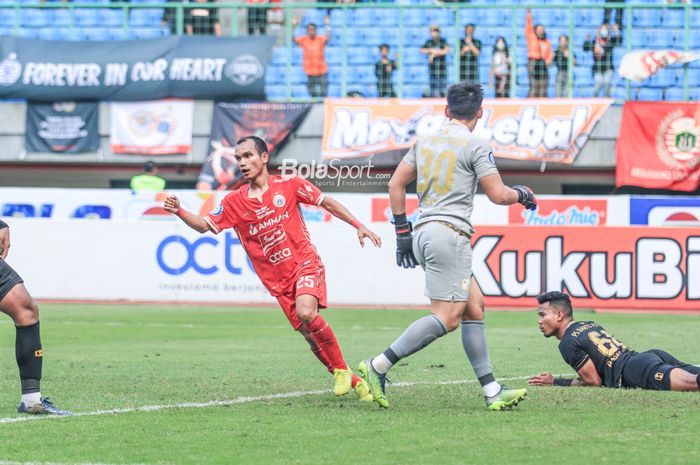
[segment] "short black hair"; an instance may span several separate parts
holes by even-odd
[[[379,49],[385,48],[390,49],[390,45],[386,43],[383,43],[379,45]]]
[[[156,163],[151,160],[148,160],[144,165],[144,171],[146,172],[150,172],[154,171],[156,167]]]
[[[541,305],[548,302],[550,306],[554,306],[563,311],[566,316],[573,319],[573,310],[571,300],[569,295],[565,293],[557,291],[551,291],[540,295],[537,298],[538,303]]]
[[[469,23],[465,25],[465,29],[469,27],[471,27],[475,29],[475,27],[476,27],[474,23]]]
[[[451,85],[447,91],[447,102],[449,113],[452,118],[469,121],[474,119],[477,115],[482,105],[483,97],[483,89],[481,85],[472,81],[465,81]]]
[[[306,27],[308,28],[310,26],[314,28],[315,29],[317,29],[317,25],[315,23],[311,22],[309,23],[308,23]]]
[[[268,147],[265,141],[261,138],[257,136],[252,135],[242,137],[237,140],[236,145],[240,144],[247,141],[252,140],[259,155],[262,155],[262,153],[268,152]]]

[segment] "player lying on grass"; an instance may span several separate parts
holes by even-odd
[[[322,206],[333,215],[355,227],[361,247],[367,238],[377,247],[381,247],[381,239],[363,225],[342,205],[331,197],[325,195],[314,185],[299,176],[285,178],[269,174],[267,166],[269,156],[266,143],[260,137],[250,136],[237,140],[235,157],[246,184],[226,196],[218,207],[204,217],[185,211],[176,196],[169,196],[164,203],[165,210],[175,214],[193,229],[201,233],[209,231],[218,233],[231,227],[235,230],[259,277],[270,293],[275,296],[294,329],[300,332],[308,342],[314,354],[335,377],[335,395],[346,395],[352,386],[361,400],[372,401],[367,384],[348,368],[336,338],[328,323],[319,313],[319,308],[326,308],[327,301],[324,265],[312,243],[299,207],[300,203]]]
[[[10,237],[8,224],[0,220],[0,310],[10,316],[14,322],[16,329],[16,340],[15,353],[21,381],[21,400],[17,409],[18,413],[41,414],[67,415],[71,413],[58,408],[47,399],[41,397],[40,386],[42,371],[43,352],[41,343],[38,305],[29,294],[20,276],[4,261],[8,254],[10,246]]]
[[[506,187],[502,181],[487,141],[476,136],[472,132],[482,115],[483,90],[479,84],[470,81],[449,86],[445,114],[449,119],[436,134],[419,138],[400,163],[390,180],[389,191],[397,238],[397,265],[412,269],[419,263],[425,270],[425,294],[430,300],[430,314],[413,322],[383,353],[360,363],[360,373],[368,382],[374,398],[381,407],[388,408],[389,403],[385,393],[386,372],[400,360],[421,350],[437,339],[461,326],[463,347],[481,385],[487,406],[491,411],[513,407],[527,395],[526,389],[507,389],[497,382],[493,374],[484,331],[482,294],[472,279],[471,265],[472,253],[470,241],[473,231],[470,221],[477,184],[481,185],[488,198],[496,204],[507,205],[519,202],[529,209],[536,209],[535,196],[526,186]],[[416,179],[421,212],[412,235],[413,228],[406,215],[406,187]]]
[[[563,358],[579,375],[578,379],[554,378],[550,372],[542,373],[530,379],[527,384],[538,386],[602,386],[614,388],[637,388],[653,390],[698,391],[700,387],[700,367],[681,362],[663,350],[654,349],[639,353],[629,349],[608,333],[597,323],[590,321],[574,321],[572,306],[569,295],[559,292],[549,292],[538,296],[538,319],[540,329],[545,337],[555,337],[560,340],[559,349]]]

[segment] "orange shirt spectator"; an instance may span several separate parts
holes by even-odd
[[[526,16],[526,24],[525,28],[527,47],[528,59],[543,60],[548,64],[552,63],[553,57],[552,47],[550,40],[546,38],[544,26],[538,24],[537,27],[533,27],[532,11],[528,10]]]
[[[297,44],[303,49],[303,68],[305,73],[309,76],[318,76],[327,73],[328,67],[325,61],[325,47],[331,36],[328,27],[325,36],[320,36],[316,34],[316,24],[309,24],[307,27],[307,35],[301,36],[294,39]]]

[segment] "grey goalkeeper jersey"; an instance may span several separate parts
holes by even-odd
[[[498,173],[492,150],[485,140],[474,135],[464,124],[455,120],[448,120],[438,133],[419,138],[402,160],[417,169],[417,193],[419,197],[420,214],[416,226],[428,221],[441,220],[446,221],[471,235],[473,231],[470,219],[473,208],[474,197],[479,179]]]

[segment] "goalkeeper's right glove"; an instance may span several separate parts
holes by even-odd
[[[406,213],[394,216],[394,221],[397,243],[396,260],[398,267],[409,268],[415,268],[418,264],[418,263],[413,253],[413,247],[412,224],[407,220]]]
[[[522,185],[516,185],[512,187],[518,194],[518,203],[521,203],[528,210],[535,210],[537,207],[537,202],[535,196],[533,192],[529,187]]]

